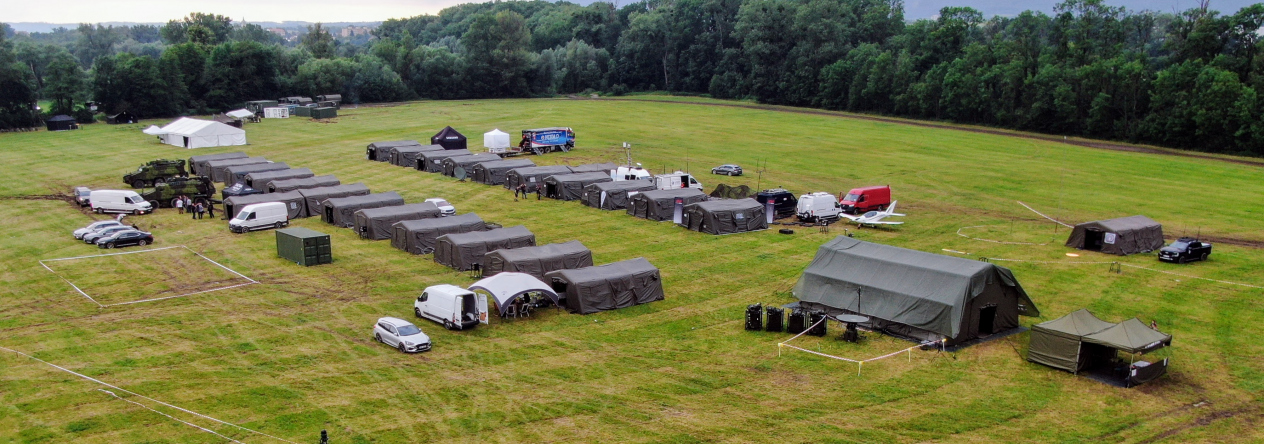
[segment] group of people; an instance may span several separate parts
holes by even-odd
[[[200,200],[195,202],[186,195],[181,195],[174,200],[173,204],[180,214],[190,213],[192,219],[202,219],[204,215],[208,213],[211,218],[215,218],[214,211],[214,205],[204,203]]]

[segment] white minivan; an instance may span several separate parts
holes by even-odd
[[[245,205],[232,220],[228,222],[231,232],[239,233],[270,228],[282,228],[289,224],[288,212],[285,203],[279,202],[267,202],[263,203]]]
[[[833,221],[838,220],[842,211],[839,200],[835,196],[825,192],[815,192],[802,195],[797,200],[796,214],[800,220],[808,222]]]
[[[427,287],[414,303],[414,310],[417,317],[429,319],[442,324],[448,329],[464,329],[476,327],[479,323],[488,324],[488,309],[486,296],[449,284],[441,284]]]
[[[137,215],[150,213],[154,210],[153,206],[134,191],[126,190],[95,190],[90,192],[89,199],[92,210],[97,213],[128,213]]]

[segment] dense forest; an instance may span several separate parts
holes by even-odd
[[[1050,11],[1028,11],[1016,16],[985,19],[982,11],[957,7],[944,8],[936,19],[905,21],[901,0],[646,0],[620,7],[602,1],[585,7],[566,2],[504,1],[458,5],[430,15],[385,21],[366,44],[342,43],[317,24],[293,46],[256,25],[234,23],[226,17],[197,13],[161,26],[107,27],[88,25],[41,34],[15,35],[6,24],[0,34],[0,128],[29,126],[40,118],[30,107],[38,99],[51,103],[45,114],[71,114],[86,121],[94,118],[82,103],[95,100],[107,114],[126,110],[148,118],[230,109],[253,99],[340,93],[350,102],[542,96],[594,92],[617,95],[640,91],[657,91],[959,122],[1051,133],[1141,142],[1213,152],[1264,155],[1264,65],[1260,30],[1264,23],[1264,3],[1225,15],[1206,5],[1181,12],[1131,11],[1096,0],[1067,0]]]

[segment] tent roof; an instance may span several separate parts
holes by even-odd
[[[337,207],[351,205],[368,204],[399,199],[402,200],[402,197],[397,193],[393,191],[369,194],[367,195],[332,198],[325,200],[326,204],[333,207]]]
[[[576,181],[580,182],[585,181],[606,179],[610,179],[609,173],[595,172],[589,172],[585,173],[558,174],[550,176],[554,181],[559,183]]]
[[[554,270],[547,275],[558,275],[571,284],[576,284],[613,281],[625,276],[648,271],[658,270],[643,257],[597,266],[573,269]]]
[[[489,153],[473,153],[468,155],[450,156],[445,158],[445,162],[449,161],[458,164],[475,162],[474,163],[480,162],[493,161],[501,160],[498,155]],[[453,152],[457,150],[449,150]]]
[[[1083,341],[1108,346],[1123,351],[1132,353],[1149,351],[1170,344],[1172,336],[1150,328],[1134,317],[1101,331],[1084,337]]]
[[[167,134],[167,132],[161,128],[155,125],[151,125],[141,131],[145,134],[158,136],[157,135]]]
[[[1146,216],[1139,215],[1134,216],[1113,219],[1085,222],[1077,225],[1098,225],[1112,232],[1124,232],[1162,225]]]
[[[369,219],[380,218],[387,218],[418,213],[431,213],[438,215],[440,212],[439,208],[432,202],[417,203],[358,210],[365,217]]]
[[[254,115],[254,113],[248,110],[244,109],[239,109],[231,111],[225,113],[227,116],[239,119],[250,117]]]
[[[560,297],[547,284],[528,274],[515,272],[503,272],[476,282],[467,289],[471,291],[482,290],[491,294],[498,308],[503,307],[519,296],[531,292],[539,292],[551,298],[556,305]]]
[[[170,134],[208,136],[219,135],[243,134],[246,132],[242,129],[233,127],[223,123],[213,121],[188,118],[181,118],[161,128],[164,133]]]
[[[518,248],[508,249],[501,249],[493,251],[508,262],[514,262],[531,259],[557,257],[575,253],[579,253],[590,250],[578,240],[573,240],[563,243],[557,243]]]
[[[615,169],[619,166],[613,163],[595,163],[591,164],[583,164],[576,166],[570,166],[571,171],[575,173],[596,172],[603,172],[609,174],[610,171]]]
[[[605,182],[588,185],[591,187],[595,187],[599,191],[627,190],[631,191],[642,190],[651,190],[655,188],[655,184],[647,180],[627,180],[621,181]]]
[[[508,136],[508,133],[503,132],[498,129],[494,129],[490,131],[483,134],[486,136],[491,135],[504,135]]]
[[[1060,334],[1065,336],[1082,337],[1097,333],[1117,325],[1098,318],[1086,309],[1079,309],[1060,318],[1038,324],[1033,326],[1033,330],[1042,330]]]
[[[473,154],[467,149],[455,149],[457,150],[427,151],[423,151],[421,156],[428,160],[443,159],[450,157],[464,156]]]
[[[540,174],[569,174],[572,172],[571,168],[563,165],[550,165],[546,166],[531,166],[515,168],[510,171],[519,175],[524,176]]]
[[[703,191],[693,188],[672,188],[674,189],[662,190],[655,190],[645,191],[639,194],[650,200],[667,199],[673,199],[679,197],[702,196],[707,195]]]
[[[368,191],[368,187],[362,183],[357,182],[352,184],[345,184],[315,188],[294,190],[308,197],[320,197],[351,192]]]
[[[408,220],[395,223],[409,231],[415,231],[423,229],[432,229],[463,226],[468,224],[482,222],[482,219],[475,213],[465,213],[460,215],[428,219]]]
[[[368,146],[370,147],[379,148],[391,147],[404,146],[421,145],[418,141],[414,140],[398,140],[396,141],[382,141],[370,143]]]
[[[393,151],[401,153],[414,152],[440,151],[444,149],[439,145],[401,145],[399,146],[394,146]]]
[[[479,166],[485,169],[506,168],[514,169],[513,168],[529,167],[534,166],[534,162],[529,159],[505,159],[501,160],[491,160],[480,163]]]
[[[432,135],[432,140],[445,140],[451,137],[461,139],[465,139],[465,136],[450,126],[445,126],[445,127],[433,136]]]
[[[736,210],[743,210],[763,207],[763,205],[753,199],[745,198],[747,199],[720,199],[697,202],[689,205],[711,212],[715,211]],[[947,256],[930,255],[936,257],[945,257]],[[964,260],[973,263],[978,261]],[[928,254],[926,253],[917,252],[921,254]]]
[[[47,119],[48,122],[65,121],[72,121],[76,120],[72,117],[65,115],[58,115],[51,118]]]
[[[519,225],[518,226],[508,227],[490,230],[448,234],[444,235],[452,245],[456,245],[486,243],[498,242],[504,240],[534,235],[525,226]]]

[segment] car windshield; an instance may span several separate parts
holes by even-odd
[[[90,191],[86,190],[82,190],[84,191],[79,191],[78,194],[79,197],[86,197],[90,195]]]
[[[1182,250],[1187,249],[1189,245],[1188,244],[1187,242],[1178,241],[1173,243],[1169,246],[1180,250]]]
[[[421,333],[419,329],[415,326],[410,324],[408,325],[398,326],[397,329],[400,336],[408,336],[415,335]]]
[[[450,204],[445,200],[441,199],[437,199],[432,201],[435,205],[441,207],[446,206],[450,206]]]
[[[843,199],[845,201],[849,201],[853,202],[858,200],[860,195],[856,194],[852,194],[848,193]]]

